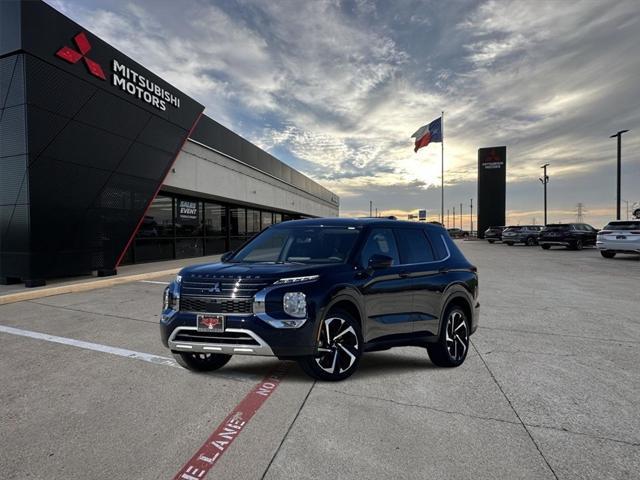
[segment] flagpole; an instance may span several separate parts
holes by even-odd
[[[441,113],[441,137],[442,135],[441,142],[441,222],[444,226],[444,110]]]

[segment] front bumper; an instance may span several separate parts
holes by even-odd
[[[315,322],[310,319],[301,327],[296,329],[278,329],[266,323],[255,314],[237,315],[225,315],[225,331],[220,333],[202,333],[197,331],[197,313],[179,311],[165,310],[160,321],[161,338],[164,345],[173,351],[243,355],[274,356],[282,358],[310,355],[315,354],[316,345],[315,336]]]

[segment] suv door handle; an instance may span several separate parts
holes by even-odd
[[[449,268],[440,268],[438,271],[438,273],[447,273],[449,272]]]
[[[399,277],[404,278],[406,278],[410,276],[410,273],[406,271],[404,271],[399,273]]]

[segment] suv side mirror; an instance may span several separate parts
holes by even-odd
[[[378,254],[373,254],[369,260],[368,264],[368,268],[374,270],[385,269],[391,267],[393,263],[393,258],[386,255]]]
[[[230,259],[233,254],[232,250],[227,252],[223,253],[220,259],[221,262],[225,262]]]

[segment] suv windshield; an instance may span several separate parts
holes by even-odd
[[[604,228],[604,230],[640,230],[640,221],[620,221],[618,222],[612,222],[608,224]]]
[[[356,227],[331,227],[311,226],[309,227],[284,227],[270,228],[251,241],[231,257],[227,262],[238,263],[295,263],[316,264],[345,263],[360,232]]]

